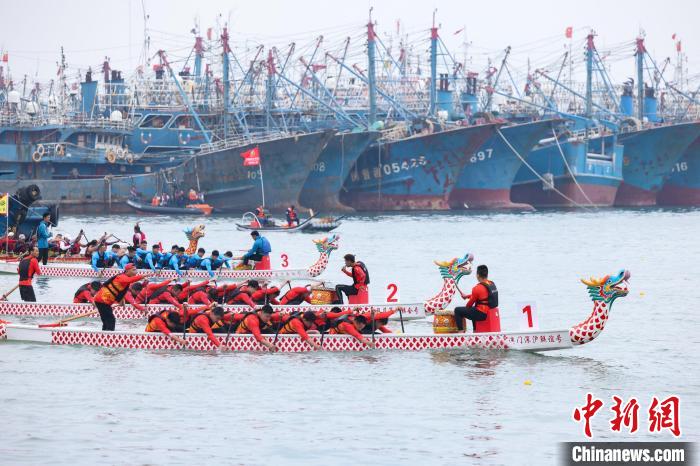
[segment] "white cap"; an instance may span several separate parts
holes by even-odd
[[[14,237],[14,232],[9,232],[8,235],[8,237]]]
[[[21,240],[25,240],[26,238],[27,237],[23,234],[20,234],[18,238]]]

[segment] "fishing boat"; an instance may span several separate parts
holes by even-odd
[[[256,269],[220,269],[214,273],[214,277],[221,279],[237,279],[276,280],[283,281],[289,279],[309,279],[319,276],[325,269],[328,263],[328,259],[332,251],[338,248],[339,235],[332,235],[319,240],[313,240],[319,254],[318,260],[312,265],[304,269],[254,270]],[[42,276],[57,278],[102,278],[106,279],[119,274],[121,270],[117,268],[107,268],[95,270],[87,264],[48,264],[40,266]],[[197,269],[184,270],[179,277],[175,270],[159,269],[154,271],[149,269],[140,269],[138,273],[146,277],[165,279],[172,279],[211,278],[209,271]],[[0,261],[0,273],[17,274],[17,262]]]
[[[324,304],[278,305],[272,306],[275,311],[284,314],[311,311],[316,312],[329,311],[336,306],[345,311],[350,310],[358,313],[396,311],[391,317],[392,320],[413,320],[425,318],[424,303],[407,303],[405,304],[360,304],[346,305]],[[94,310],[97,317],[97,312],[91,303],[48,303],[0,301],[0,316],[49,317],[67,318],[82,315]],[[170,304],[156,304],[144,305],[146,310],[142,311],[128,304],[113,307],[115,317],[119,320],[128,320],[145,321],[148,316],[173,308]],[[249,306],[237,305],[223,305],[225,310],[236,313],[250,312]],[[190,305],[190,307],[199,307],[199,305]]]
[[[700,138],[697,138],[687,149],[680,160],[673,167],[671,173],[657,197],[657,202],[659,205],[672,206],[700,206]]]
[[[207,216],[211,215],[213,211],[213,207],[207,204],[191,204],[184,207],[160,206],[154,206],[149,204],[145,204],[135,199],[129,199],[125,202],[137,211],[149,213],[167,215],[203,215]]]

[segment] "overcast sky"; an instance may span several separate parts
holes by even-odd
[[[497,53],[508,45],[513,45],[513,63],[522,65],[529,58],[536,60],[539,49],[562,52],[566,43],[564,32],[567,26],[574,27],[574,41],[582,40],[589,29],[596,29],[598,49],[633,41],[641,29],[645,31],[648,50],[660,61],[667,56],[675,57],[674,32],[682,42],[691,74],[698,73],[700,42],[700,2],[669,0],[663,2],[643,0],[629,1],[594,0],[580,1],[510,0],[490,1],[416,1],[404,0],[360,1],[264,0],[251,1],[187,0],[142,0],[150,19],[148,25],[152,39],[151,54],[160,47],[186,49],[191,41],[190,31],[197,18],[203,31],[216,24],[218,17],[221,24],[230,20],[229,27],[238,47],[246,38],[283,45],[292,40],[309,42],[321,33],[334,40],[352,34],[360,42],[363,27],[367,22],[369,7],[374,6],[373,16],[379,32],[393,31],[399,19],[402,29],[418,37],[430,27],[433,10],[437,8],[437,21],[441,26],[441,35],[455,53],[462,55],[465,35],[453,33],[466,26],[466,38],[472,45],[469,53],[477,63],[490,56],[498,60]],[[0,48],[9,52],[10,66],[15,79],[26,73],[32,76],[38,72],[41,80],[55,77],[59,48],[64,45],[69,65],[74,68],[96,67],[107,54],[114,67],[129,71],[135,69],[142,51],[144,20],[141,0],[26,0],[3,2],[0,38]],[[614,64],[614,77],[620,79],[633,74],[631,62]]]

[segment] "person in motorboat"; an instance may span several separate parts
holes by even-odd
[[[297,212],[294,205],[291,205],[287,210],[286,214],[287,226],[290,228],[294,226],[295,223],[297,227],[300,223],[299,218]]]

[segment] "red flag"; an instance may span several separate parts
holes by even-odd
[[[257,166],[260,164],[259,147],[254,148],[249,150],[241,153],[240,155],[243,159],[243,166]]]
[[[677,52],[681,52],[682,48],[681,46],[681,42],[679,39],[676,44],[676,48]]]
[[[213,31],[213,27],[212,29],[211,27],[207,29],[207,38],[208,40],[212,40]]]
[[[9,60],[9,56],[8,52],[4,52],[2,56],[2,62],[3,62],[7,63]]]
[[[674,40],[676,39],[677,35],[676,33],[673,33],[672,38]]]
[[[565,34],[566,38],[567,38],[571,39],[573,35],[573,28],[570,26],[566,28]]]

